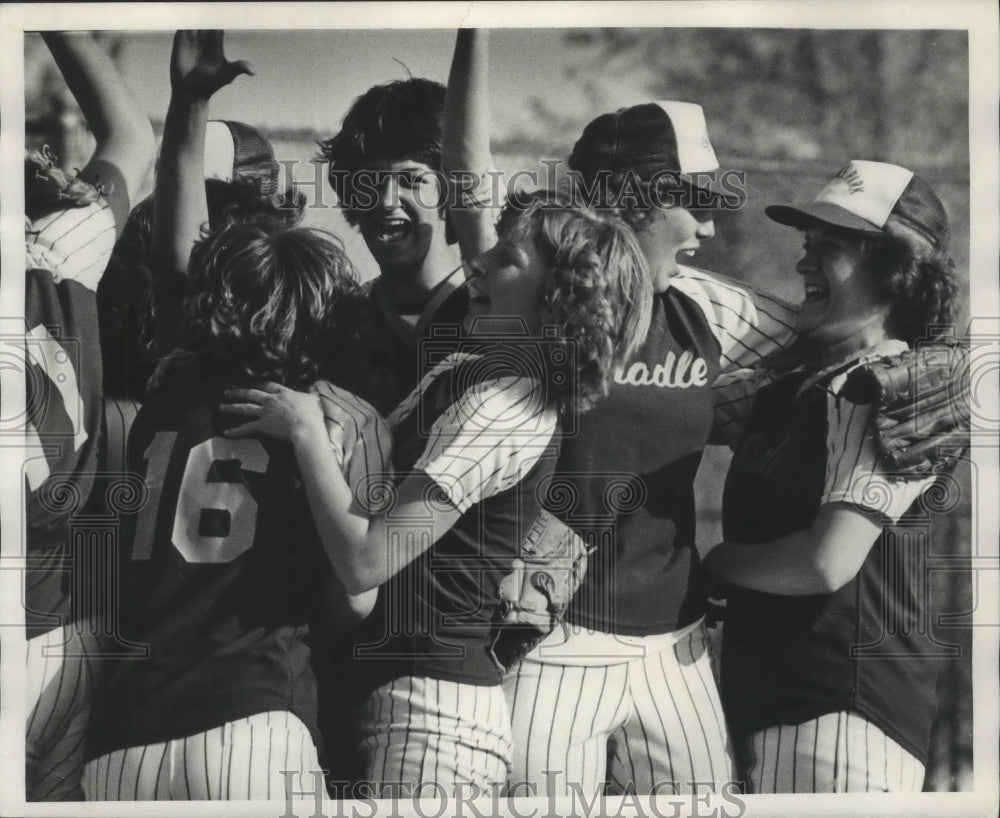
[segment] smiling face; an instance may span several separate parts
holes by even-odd
[[[654,292],[666,289],[670,278],[678,272],[678,260],[690,260],[700,247],[701,242],[712,238],[715,234],[712,210],[691,210],[680,207],[663,207],[636,235],[647,260],[652,278]]]
[[[532,334],[538,333],[544,321],[544,296],[551,277],[551,272],[536,248],[533,228],[528,230],[510,230],[501,235],[496,245],[469,263],[471,273],[467,281],[470,297],[469,321],[479,316],[523,318]]]
[[[848,347],[863,348],[885,337],[885,323],[889,305],[880,293],[876,279],[866,263],[861,236],[814,221],[805,228],[805,254],[795,267],[803,280],[805,295],[800,307],[799,327],[801,332],[819,342],[829,351],[851,351]]]
[[[353,211],[364,240],[376,261],[383,270],[406,270],[420,268],[435,242],[445,244],[445,219],[440,207],[442,192],[437,174],[426,164],[405,160],[372,161],[367,169],[359,172],[359,187],[375,200],[372,207],[361,207]]]

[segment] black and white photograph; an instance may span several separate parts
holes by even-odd
[[[517,818],[998,815],[1000,782],[1000,8],[987,0],[716,0],[663,2],[159,3],[0,4],[0,450],[0,815],[176,815]]]

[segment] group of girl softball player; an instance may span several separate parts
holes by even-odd
[[[491,197],[487,34],[459,31],[448,86],[417,78],[375,86],[357,98],[321,151],[340,207],[379,265],[379,277],[363,285],[335,235],[301,226],[303,197],[280,187],[273,149],[254,127],[208,119],[212,96],[255,70],[224,55],[222,31],[178,31],[170,60],[171,95],[151,200],[133,202],[155,153],[151,126],[107,56],[88,34],[43,35],[98,141],[93,159],[75,178],[60,171],[48,151],[25,158],[27,437],[34,453],[25,461],[29,704],[25,776],[28,800],[311,800],[325,770],[331,797],[474,793],[509,795],[670,794],[921,790],[935,710],[938,663],[907,627],[893,632],[891,649],[863,657],[854,646],[878,638],[884,617],[919,617],[921,579],[895,526],[919,507],[936,474],[892,474],[873,442],[875,409],[844,389],[855,369],[903,352],[955,315],[957,291],[945,208],[928,184],[901,165],[853,159],[808,203],[775,204],[766,213],[802,236],[802,304],[792,305],[690,263],[716,232],[715,215],[740,203],[720,175],[701,106],[661,100],[596,115],[576,141],[559,188]],[[508,586],[541,524],[551,526],[584,554],[569,603],[536,631],[512,625]],[[133,480],[135,502],[117,505],[115,606],[88,599],[64,568],[88,558],[85,518],[111,503],[95,476],[115,472]],[[710,441],[735,450],[722,498],[725,540],[700,560],[695,545],[695,474]],[[705,618],[708,596],[728,597],[719,662],[713,661]],[[524,574],[551,598],[550,573]]]

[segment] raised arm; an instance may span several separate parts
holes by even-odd
[[[488,83],[488,52],[487,31],[478,29],[459,29],[449,77],[445,108],[442,162],[444,172],[449,181],[449,212],[463,258],[470,259],[491,248],[496,243],[494,223],[501,201],[494,201],[494,178],[488,174],[493,170],[490,146],[490,125]]]
[[[154,220],[152,244],[152,256],[158,272],[181,273],[186,271],[191,249],[208,217],[204,177],[204,146],[209,100],[214,93],[242,74],[254,74],[252,67],[246,61],[228,62],[224,56],[222,30],[205,31],[178,31],[175,35],[170,67],[171,97],[166,117],[154,198]]]
[[[116,182],[101,165],[102,161],[114,167],[125,186],[124,197],[124,214],[114,212],[121,225],[152,165],[155,152],[155,140],[149,118],[136,101],[118,70],[108,55],[88,33],[43,32],[42,36],[96,139],[97,149],[80,174],[86,181],[103,186],[111,202],[109,186]]]

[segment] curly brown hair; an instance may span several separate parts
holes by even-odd
[[[951,324],[957,316],[959,287],[954,263],[949,254],[951,237],[948,217],[942,202],[928,183],[914,174],[886,221],[881,236],[864,240],[864,254],[890,306],[887,322],[888,333],[912,346],[921,339],[930,337],[930,326]]]
[[[632,232],[617,219],[580,206],[556,191],[512,194],[501,213],[497,226],[500,236],[531,235],[539,253],[552,272],[543,300],[549,316],[545,321],[556,326],[554,342],[565,347],[566,354],[554,357],[559,361],[550,377],[551,396],[560,411],[586,411],[607,393],[614,369],[624,363],[645,339],[651,318],[652,290],[645,258]],[[558,371],[575,365],[574,371]]]
[[[152,194],[133,208],[114,247],[106,270],[97,288],[97,301],[105,375],[105,392],[111,395],[135,398],[140,397],[158,359],[172,350],[173,342],[162,331],[163,315],[179,315],[186,287],[160,291],[158,299],[154,297],[155,276],[152,267],[153,201]],[[300,223],[304,214],[305,195],[290,188],[282,194],[260,195],[260,181],[239,179],[231,182],[207,178],[205,184],[209,218],[208,228],[215,231],[228,223],[267,217],[291,227]]]
[[[362,334],[357,318],[363,314],[364,297],[353,268],[335,236],[317,229],[294,227],[264,218],[252,221],[232,223],[203,237],[193,248],[188,269],[193,294],[186,303],[181,332],[188,346],[220,369],[251,378],[272,380],[293,388],[304,388],[327,374],[348,388],[360,373],[329,372],[329,361],[334,358],[342,362],[361,359],[356,351]]]

